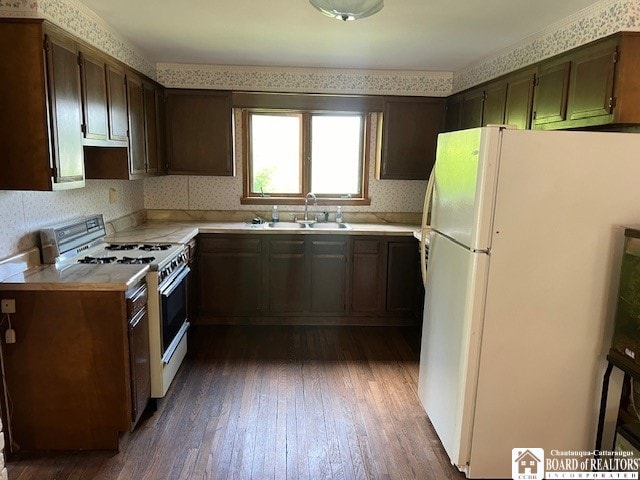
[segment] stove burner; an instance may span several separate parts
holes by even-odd
[[[154,261],[156,257],[126,257],[126,256],[116,261],[119,263],[124,264],[148,264]]]
[[[107,264],[115,262],[118,259],[115,257],[96,257],[86,256],[83,258],[78,260],[78,263],[87,264]]]
[[[148,251],[162,251],[170,249],[173,246],[170,244],[145,244],[141,246],[140,245],[139,250]]]
[[[110,244],[105,247],[106,250],[116,251],[131,250],[138,248],[138,244]]]

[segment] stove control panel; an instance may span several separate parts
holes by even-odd
[[[159,283],[161,283],[174,272],[178,270],[187,263],[187,254],[184,248],[179,253],[168,262],[164,267],[159,270]]]

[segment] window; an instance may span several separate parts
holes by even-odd
[[[326,204],[335,203],[367,203],[367,124],[368,116],[363,113],[263,110],[243,110],[245,165],[246,176],[243,203],[273,203],[274,197],[279,199],[279,203],[300,203],[307,192],[312,192]]]

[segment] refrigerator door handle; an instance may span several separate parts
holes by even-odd
[[[429,217],[435,181],[435,164],[429,178],[424,202],[421,229],[420,252],[421,273],[422,275],[423,284],[426,288],[426,237],[428,232],[431,231],[430,219]]]

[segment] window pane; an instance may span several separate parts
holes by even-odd
[[[312,165],[311,178],[311,191],[317,194],[359,194],[361,189],[362,157],[361,151],[362,135],[362,116],[344,116],[314,115],[312,119],[311,132]]]
[[[259,193],[301,193],[300,176],[300,132],[301,126],[300,117],[296,115],[277,115],[251,114],[251,154],[252,176],[251,180],[252,192]]]

